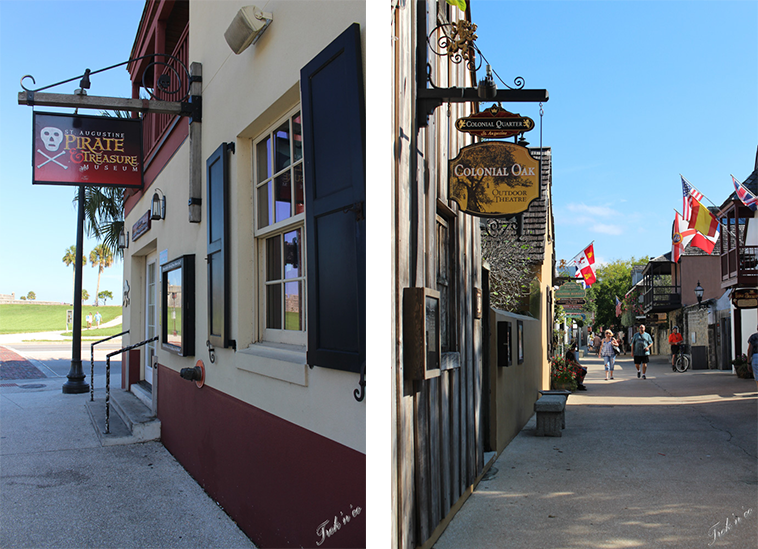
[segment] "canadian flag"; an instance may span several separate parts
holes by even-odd
[[[582,278],[587,287],[596,282],[596,278],[593,266],[595,262],[594,245],[592,243],[571,260],[572,262],[577,268],[576,278]]]

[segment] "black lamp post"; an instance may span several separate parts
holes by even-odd
[[[702,300],[704,292],[704,288],[700,285],[699,279],[697,285],[694,290],[698,302],[698,306],[701,307]]]
[[[74,310],[71,365],[66,381],[62,386],[62,393],[67,394],[78,394],[88,392],[90,387],[85,381],[86,376],[83,371],[81,359],[81,351],[82,283],[83,241],[83,228],[85,216],[84,204],[85,196],[84,186],[79,186],[78,197],[78,223],[77,227],[74,299],[73,304]]]

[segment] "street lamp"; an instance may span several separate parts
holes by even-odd
[[[701,304],[704,292],[704,288],[700,285],[699,279],[697,285],[694,290],[698,302],[698,306],[701,307]]]

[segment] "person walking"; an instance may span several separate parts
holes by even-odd
[[[683,342],[683,336],[679,332],[678,326],[674,326],[672,329],[672,332],[668,339],[668,341],[671,347],[672,359],[671,363],[672,365],[672,370],[676,371],[675,364],[676,356],[679,352],[681,343]]]
[[[758,387],[758,332],[752,334],[748,340],[748,359],[752,365],[753,375]]]
[[[620,349],[622,354],[626,355],[626,350],[624,340],[624,335],[622,331],[618,331],[616,338],[618,345],[619,349]]]
[[[593,339],[593,350],[595,353],[599,353],[601,342],[602,341],[598,331],[596,332]]]
[[[653,343],[652,337],[644,330],[646,329],[645,325],[640,325],[637,333],[633,336],[631,344],[634,362],[638,378],[646,379],[646,371],[649,360],[650,350]],[[642,366],[642,369],[640,373],[640,366]]]
[[[604,339],[602,340],[600,349],[597,355],[603,357],[605,372],[605,380],[613,379],[613,374],[616,354],[614,347],[618,348],[618,343],[617,339],[613,337],[611,330],[606,330]]]
[[[94,316],[94,320],[97,328],[99,329],[102,318],[102,315],[97,311]]]

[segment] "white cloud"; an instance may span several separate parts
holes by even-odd
[[[591,225],[590,230],[598,233],[612,235],[619,235],[623,233],[623,230],[620,226],[614,225],[596,223]]]
[[[594,216],[603,217],[613,217],[619,215],[617,211],[608,206],[590,206],[583,203],[579,204],[572,204],[567,204],[567,209],[572,212]]]

